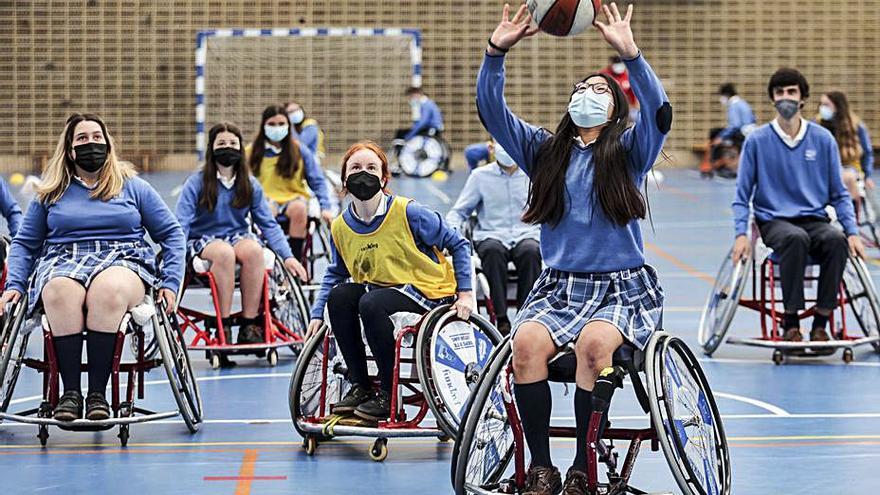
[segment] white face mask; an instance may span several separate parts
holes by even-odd
[[[608,122],[608,110],[613,104],[613,96],[608,92],[601,94],[597,94],[591,90],[587,90],[581,93],[575,93],[572,98],[569,104],[568,109],[569,114],[576,125],[582,128],[590,128],[598,126]]]
[[[620,62],[621,63],[616,63],[612,64],[612,71],[613,73],[618,75],[623,74],[626,70],[626,66],[624,63]]]
[[[720,102],[722,106],[727,106],[730,98],[726,96],[721,96],[719,99]]]
[[[288,116],[292,124],[296,125],[302,123],[304,119],[304,111],[300,109],[289,113]]]
[[[277,126],[273,126],[266,124],[264,127],[264,133],[267,138],[271,141],[275,142],[279,142],[285,138],[288,134],[288,129],[289,129],[287,125]]]
[[[819,110],[820,117],[824,120],[832,120],[836,113],[830,106],[824,105],[820,105]]]

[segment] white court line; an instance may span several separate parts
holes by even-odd
[[[791,414],[785,410],[779,407],[766,402],[751,398],[738,395],[714,391],[713,396],[718,397],[725,398],[749,404],[768,411],[777,416],[791,416]]]
[[[451,204],[452,202],[451,198],[443,192],[433,184],[429,182],[424,184],[425,188],[434,195],[438,197],[445,204]]]

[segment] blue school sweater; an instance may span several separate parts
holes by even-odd
[[[108,201],[103,201],[89,197],[91,190],[78,181],[73,180],[58,201],[49,205],[36,199],[31,201],[21,226],[12,243],[9,259],[7,289],[14,289],[24,293],[36,262],[45,245],[55,245],[97,240],[106,241],[136,242],[143,241],[147,233],[162,249],[161,287],[177,292],[181,284],[185,260],[185,239],[179,223],[156,191],[143,179],[135,177],[125,181],[120,195]]]
[[[472,290],[471,277],[471,244],[455,230],[447,225],[440,214],[412,201],[407,205],[406,214],[408,223],[419,250],[437,263],[438,260],[431,247],[449,251],[453,258],[452,262],[456,280],[458,292]],[[334,244],[330,236],[331,262],[322,278],[321,286],[311,310],[311,319],[323,319],[324,309],[331,289],[350,277],[350,273]],[[373,232],[384,222],[385,214],[376,216],[369,224],[363,222],[352,213],[354,206],[350,205],[343,213],[342,217],[348,226],[359,234],[368,234]],[[389,209],[394,199],[394,196],[386,195],[386,203]]]
[[[832,204],[847,235],[854,235],[858,232],[851,198],[841,179],[841,161],[837,143],[832,134],[818,124],[804,120],[807,130],[802,140],[794,148],[788,147],[770,124],[762,125],[749,135],[744,143],[740,158],[735,199],[732,205],[734,213],[736,235],[746,235],[751,201],[756,219],[761,222],[777,219],[787,219],[807,217],[827,217],[825,207]]]
[[[555,227],[544,223],[541,227],[541,252],[546,265],[555,269],[571,272],[610,272],[639,267],[644,264],[643,242],[639,222],[634,220],[623,226],[618,225],[607,217],[593,194],[593,145],[583,146],[574,141],[566,175],[565,211],[561,220]],[[539,146],[551,136],[550,132],[521,120],[508,109],[504,96],[504,57],[486,54],[477,81],[477,107],[485,127],[511,157],[530,177],[541,172],[537,167],[536,159]],[[668,100],[660,81],[641,54],[636,59],[625,61],[633,90],[641,104],[641,119],[621,136],[623,147],[628,152],[632,181],[640,187],[660,152],[665,140],[665,134],[659,129],[655,115]]]
[[[730,138],[738,132],[741,132],[743,127],[755,124],[756,120],[755,116],[750,106],[745,100],[738,96],[734,96],[729,103],[727,110],[728,125],[718,136],[724,139]]]
[[[444,130],[443,116],[439,107],[432,99],[426,98],[420,104],[419,120],[415,121],[403,139],[408,140],[420,133],[433,129],[440,131]]]
[[[23,216],[22,212],[16,200],[9,189],[6,181],[0,178],[0,212],[6,220],[8,229],[11,237],[15,236],[21,224]]]
[[[259,182],[254,176],[249,177],[252,189],[251,203],[245,208],[235,208],[232,204],[234,198],[235,188],[227,189],[216,177],[218,194],[214,210],[209,211],[199,206],[199,201],[203,185],[203,171],[192,175],[187,179],[177,204],[176,213],[187,240],[194,240],[207,236],[220,238],[250,231],[248,220],[249,215],[260,229],[270,248],[284,260],[292,256],[292,252],[279,225],[271,213]]]
[[[859,123],[857,130],[859,140],[863,151],[861,159],[861,164],[862,170],[866,178],[872,176],[874,165],[874,159],[873,146],[867,128],[863,123]]]

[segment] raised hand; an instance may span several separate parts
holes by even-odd
[[[512,19],[510,19],[510,8],[509,4],[505,4],[500,22],[493,33],[490,39],[493,44],[504,50],[508,50],[523,38],[532,36],[539,31],[537,27],[531,26],[532,17],[528,10],[527,5],[521,5]],[[489,52],[494,55],[501,54],[490,47]]]
[[[607,22],[606,24],[596,20],[595,25],[602,35],[606,42],[614,48],[623,59],[632,59],[638,56],[639,50],[634,41],[633,35],[630,24],[634,7],[630,3],[625,17],[622,17],[615,2],[613,2],[609,5],[603,5],[602,9]]]

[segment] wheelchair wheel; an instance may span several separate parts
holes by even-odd
[[[330,405],[339,401],[347,392],[351,385],[346,378],[347,373],[341,352],[338,349],[332,334],[327,338],[328,327],[324,326],[321,330],[307,340],[294,369],[289,390],[289,406],[292,421],[297,432],[305,438],[315,434],[305,431],[305,425],[324,416],[330,415]]]
[[[203,419],[202,402],[197,382],[191,366],[182,329],[175,318],[169,318],[164,309],[164,304],[160,304],[156,314],[152,318],[163,363],[173,394],[182,418],[190,432],[194,433],[198,431]]]
[[[754,258],[734,264],[731,256],[732,250],[725,258],[719,271],[702,313],[698,331],[698,340],[706,356],[711,356],[722,342],[731,323],[743,292],[754,262]]]
[[[493,493],[514,454],[514,434],[511,424],[508,411],[515,411],[512,394],[513,378],[509,370],[512,353],[512,348],[509,337],[497,346],[491,357],[489,367],[480,379],[471,400],[465,409],[463,422],[454,446],[452,458],[452,481],[456,495],[464,495],[470,493]]]
[[[330,234],[329,229],[321,219],[310,219],[308,233],[309,238],[306,252],[303,260],[303,264],[307,269],[310,280],[314,280],[316,276],[315,269],[316,262],[322,259],[329,264],[331,255],[330,246]]]
[[[24,295],[17,304],[12,305],[5,317],[0,332],[0,381],[0,412],[7,412],[22,365],[26,353],[29,333],[21,333],[27,309],[27,299]]]
[[[450,437],[456,435],[468,400],[488,362],[491,353],[502,337],[492,325],[480,316],[472,314],[467,322],[458,319],[449,305],[441,305],[426,315],[418,335],[416,346],[416,364],[420,381],[430,409],[441,429]]]
[[[851,257],[845,268],[843,279],[847,302],[859,326],[866,337],[880,338],[880,304],[875,286],[870,276],[864,261],[856,257]],[[875,351],[880,353],[880,342],[876,341],[871,343]]]
[[[731,477],[728,447],[719,412],[707,380],[696,358],[683,341],[662,332],[652,338],[647,350],[646,374],[652,422],[667,461],[680,488],[685,495],[729,494],[731,489]]]
[[[444,141],[436,136],[424,135],[419,135],[410,139],[404,144],[397,157],[400,168],[406,175],[414,177],[428,177],[438,170],[448,167],[449,154],[448,147]]]
[[[308,323],[308,309],[299,280],[286,269],[282,260],[276,254],[273,268],[269,280],[270,305],[273,317],[279,321],[290,333],[303,337],[305,335]],[[302,348],[299,343],[293,351],[297,352]]]

